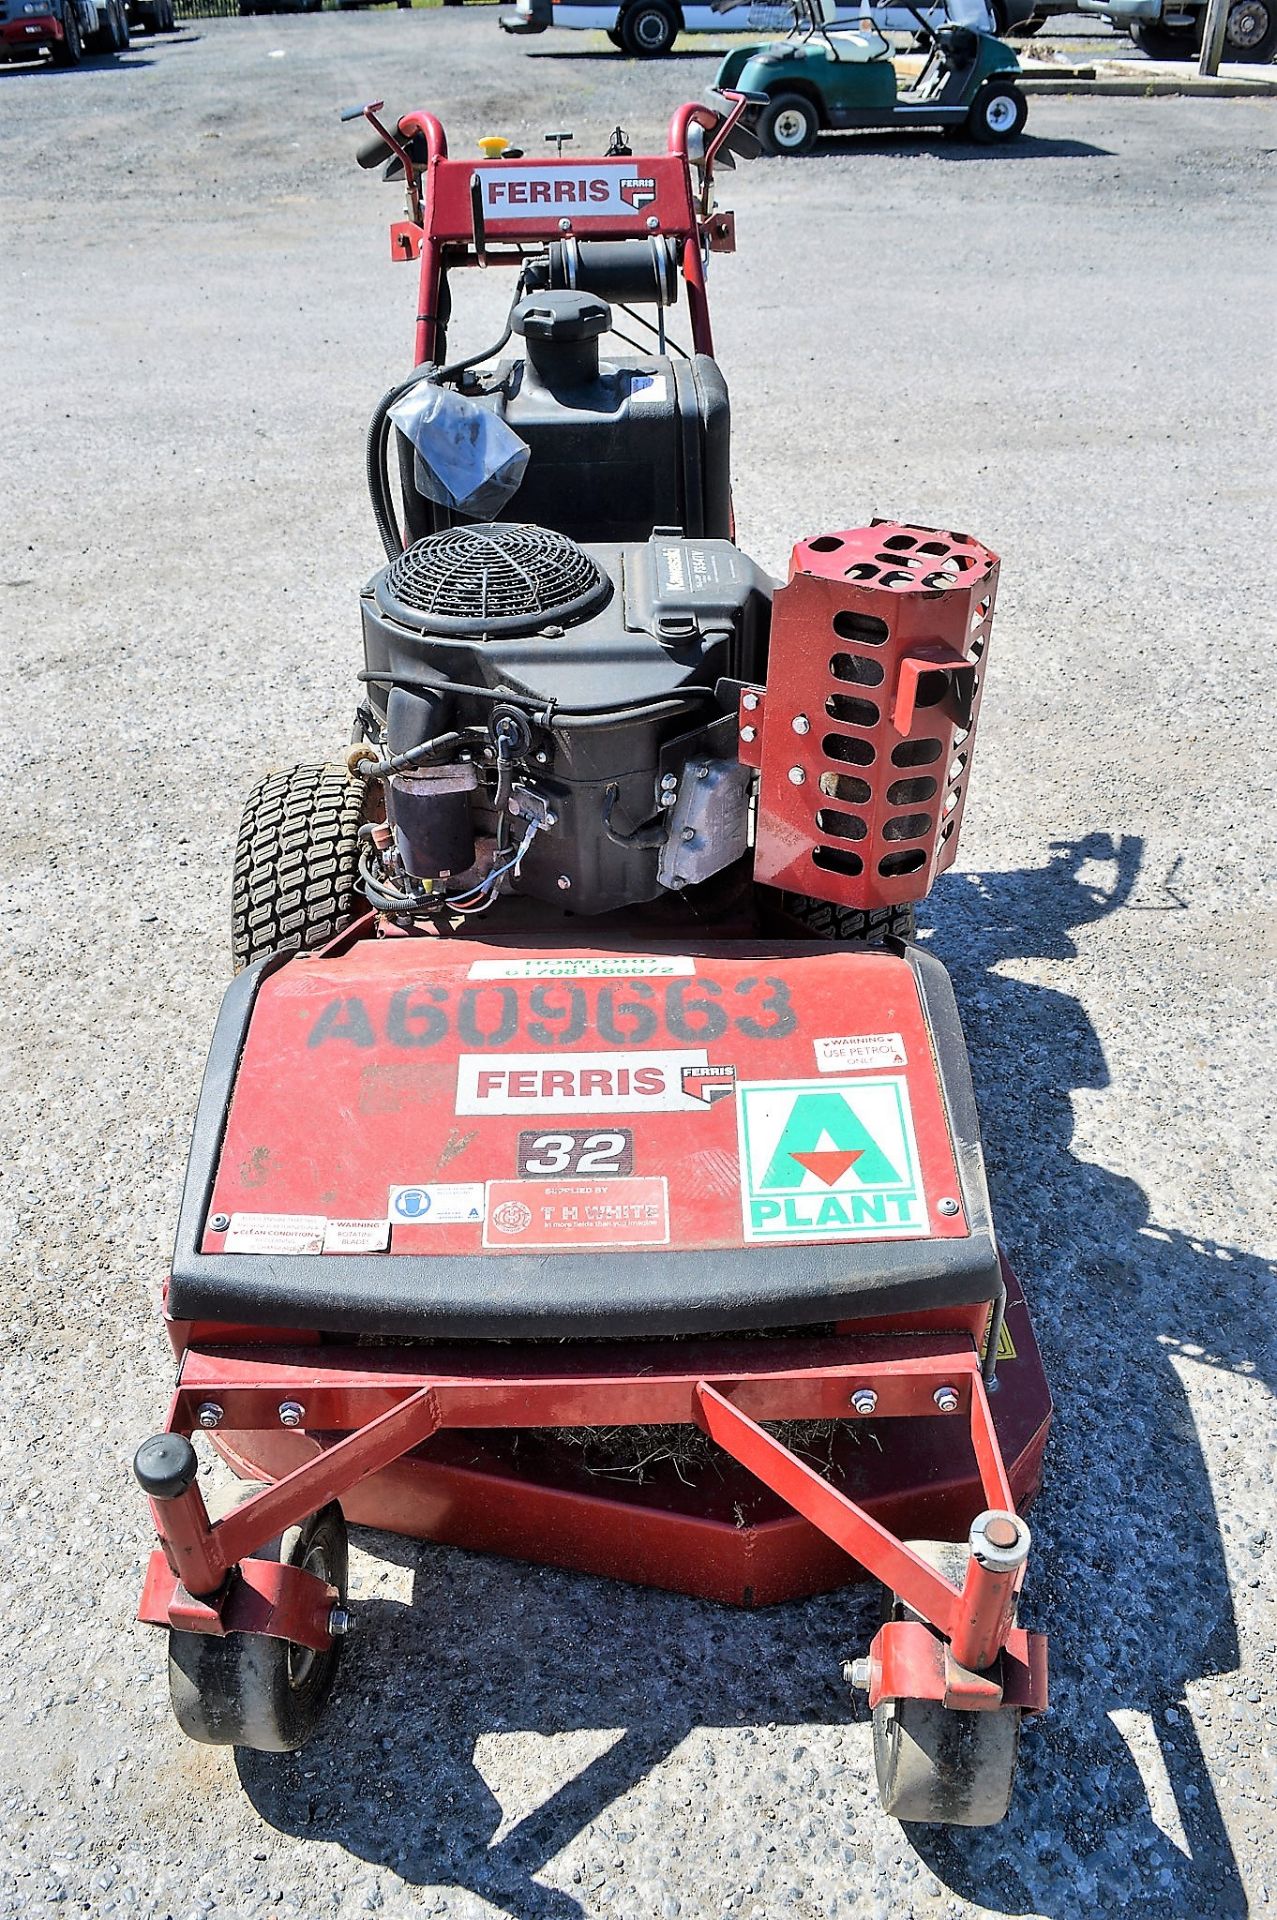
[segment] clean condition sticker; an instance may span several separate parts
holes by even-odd
[[[494,1112],[516,1114],[687,1111],[707,1110],[707,1089],[687,1077],[687,1070],[697,1069],[706,1076],[711,1074],[705,1050],[560,1054],[558,1064],[550,1065],[543,1054],[464,1055],[459,1059],[455,1110],[459,1116]],[[732,1076],[732,1068],[722,1068],[713,1075]]]
[[[905,1066],[907,1057],[902,1036],[897,1033],[878,1033],[813,1039],[817,1068],[824,1073]]]
[[[545,1183],[530,1181],[495,1181],[488,1183],[488,1205],[483,1244],[490,1248],[526,1247],[572,1249],[595,1246],[667,1245],[669,1236],[667,1180],[663,1177],[635,1177],[596,1181]]]
[[[232,1214],[224,1243],[224,1251],[231,1253],[319,1254],[322,1250],[327,1220],[325,1216],[314,1216],[239,1212]]]
[[[358,1254],[383,1251],[389,1246],[390,1223],[388,1219],[330,1218],[325,1227],[322,1250],[326,1254]]]
[[[906,1079],[902,1075],[863,1080],[770,1082],[742,1085],[737,1092],[744,1238],[749,1242],[878,1239],[924,1234],[927,1217]]]
[[[482,1221],[485,1190],[482,1182],[404,1185],[392,1186],[389,1191],[389,1210],[391,1222],[397,1225],[448,1225]]]
[[[695,972],[693,960],[687,956],[633,955],[628,956],[552,956],[520,957],[473,962],[466,976],[473,981],[488,981],[554,978],[636,978],[690,976]]]

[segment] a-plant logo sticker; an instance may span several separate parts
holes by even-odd
[[[927,1215],[906,1080],[901,1075],[845,1080],[768,1082],[739,1085],[737,1100],[744,1238],[749,1242],[878,1239],[925,1234]]]

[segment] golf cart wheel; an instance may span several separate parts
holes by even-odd
[[[772,155],[785,156],[807,154],[814,148],[820,128],[820,115],[815,103],[804,95],[793,93],[783,93],[771,97],[767,106],[761,110],[755,129],[764,151]]]
[[[1225,29],[1223,60],[1255,63],[1271,61],[1277,51],[1277,7],[1272,0],[1235,0],[1228,13]]]
[[[623,50],[624,46],[624,42],[621,34],[616,29],[606,29],[606,37],[613,47],[619,50]]]
[[[324,1652],[260,1634],[209,1635],[169,1630],[169,1683],[172,1708],[186,1736],[206,1744],[244,1747],[266,1752],[288,1752],[302,1747],[315,1732],[335,1679],[342,1642],[337,1640]],[[253,1556],[302,1567],[338,1590],[344,1606],[347,1588],[348,1546],[345,1523],[339,1505],[332,1503],[258,1550]],[[251,1486],[238,1490],[240,1499],[259,1489]]]
[[[966,125],[971,138],[979,144],[998,144],[1017,138],[1024,126],[1027,116],[1027,100],[1018,88],[1006,83],[995,83],[982,89],[970,108]]]
[[[251,793],[245,807],[236,848],[232,885],[232,949],[235,971],[271,953],[309,950],[337,936],[356,916],[361,906],[357,894],[358,831],[363,821],[367,787],[342,764],[296,767],[266,776]]]
[[[879,945],[888,937],[911,941],[916,935],[916,914],[912,902],[865,912],[800,894],[786,892],[781,898],[781,912],[787,919],[798,922],[813,935],[830,941]]]
[[[632,57],[651,58],[664,56],[671,51],[679,31],[679,21],[672,9],[662,0],[634,0],[622,16],[619,28],[620,42],[623,50]]]
[[[975,1712],[947,1709],[938,1701],[911,1699],[881,1700],[872,1715],[875,1768],[882,1807],[887,1813],[904,1822],[974,1827],[998,1824],[1009,1809],[1018,1752],[1022,1712],[1018,1707]],[[966,1544],[915,1540],[907,1543],[915,1553],[951,1581],[962,1582],[968,1554]],[[887,1619],[915,1620],[920,1617],[897,1596],[888,1596]]]

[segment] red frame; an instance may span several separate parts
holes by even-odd
[[[986,1508],[1013,1514],[1014,1502],[974,1344],[962,1333],[844,1334],[813,1340],[714,1341],[616,1347],[447,1348],[433,1365],[428,1349],[351,1349],[333,1345],[188,1347],[166,1429],[189,1436],[199,1427],[201,1409],[214,1403],[228,1428],[248,1433],[279,1428],[283,1403],[293,1402],[308,1433],[330,1439],[317,1454],[213,1524],[196,1482],[174,1498],[150,1501],[161,1545],[151,1558],[138,1618],[187,1631],[254,1631],[322,1647],[331,1642],[325,1612],[336,1596],[312,1577],[253,1560],[252,1554],[276,1533],[342,1496],[441,1430],[693,1423],[928,1622],[926,1639],[895,1624],[881,1630],[871,1653],[874,1700],[891,1689],[978,1710],[1013,1704],[1035,1712],[1047,1706],[1045,1642],[1009,1622],[1025,1568],[994,1572],[969,1552],[963,1584],[957,1587],[765,1429],[763,1420],[857,1418],[850,1397],[867,1387],[875,1394],[874,1419],[964,1418],[975,1453]],[[957,1408],[942,1413],[934,1396],[945,1387],[957,1395]]]
[[[400,118],[394,135],[367,109],[365,115],[391,145],[405,170],[410,218],[391,224],[392,259],[421,261],[413,363],[423,365],[435,358],[444,271],[458,266],[520,265],[523,255],[512,243],[557,240],[567,231],[595,239],[644,238],[656,231],[679,242],[694,350],[712,356],[713,346],[704,271],[704,251],[732,251],[734,238],[731,216],[712,211],[709,189],[713,159],[748,104],[744,97],[728,94],[733,103],[726,117],[699,103],[681,105],[671,120],[666,154],[626,157],[626,165],[654,182],[654,198],[629,215],[566,215],[558,205],[542,219],[487,222],[487,239],[509,250],[489,252],[475,234],[470,193],[476,180],[511,167],[544,171],[612,167],[616,161],[592,156],[461,161],[449,158],[445,129],[434,114],[414,111]],[[688,148],[694,126],[713,136],[707,144],[700,199],[694,191]],[[404,144],[419,136],[428,154],[424,167],[414,167]]]

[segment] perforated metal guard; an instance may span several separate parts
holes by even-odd
[[[562,533],[533,525],[482,523],[439,531],[420,540],[390,564],[378,596],[388,613],[410,625],[438,632],[497,635],[533,632],[550,621],[565,624],[597,604],[609,588],[605,577],[591,557]]]

